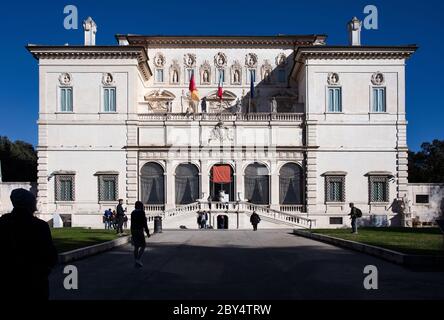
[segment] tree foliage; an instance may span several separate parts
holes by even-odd
[[[37,153],[32,145],[26,142],[18,140],[12,143],[7,137],[0,136],[0,156],[2,179],[5,182],[35,182],[37,179]]]
[[[444,140],[435,140],[431,143],[422,143],[420,152],[409,152],[409,183],[444,183]]]

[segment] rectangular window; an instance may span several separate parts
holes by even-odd
[[[117,201],[118,195],[118,176],[116,175],[100,175],[99,178],[99,201]]]
[[[187,73],[186,71],[187,77],[187,82],[189,82],[194,72],[194,70],[192,69],[187,69]]]
[[[73,110],[73,96],[72,91],[73,93],[72,87],[62,87],[64,88],[60,88],[60,92],[61,104],[60,103],[61,108],[60,111],[65,112],[72,112]]]
[[[286,81],[286,74],[285,69],[279,69],[278,72],[278,82],[281,83],[285,83]]]
[[[247,82],[250,83],[251,83],[251,79],[252,79],[254,84],[256,81],[256,70],[254,69],[249,69],[248,77]]]
[[[164,70],[162,69],[156,69],[156,82],[163,83],[164,81]]]
[[[342,112],[342,89],[339,87],[330,87],[328,90],[328,112]]]
[[[327,176],[326,179],[326,202],[337,202],[341,203],[345,202],[345,176]]]
[[[372,112],[386,112],[386,105],[385,88],[373,88],[373,99]]]
[[[389,200],[389,194],[388,177],[380,176],[374,176],[369,178],[370,180],[370,203],[387,203]]]
[[[330,217],[330,225],[343,225],[343,218],[341,217]]]
[[[104,88],[104,112],[115,112],[116,110],[116,89],[114,88]]]
[[[416,195],[416,199],[415,199],[417,204],[429,204],[429,195]]]
[[[219,68],[218,73],[217,83],[219,83],[221,76],[222,78],[222,83],[225,83],[225,71],[224,69],[220,69]]]
[[[74,201],[74,175],[56,175],[55,182],[55,197],[56,201]]]

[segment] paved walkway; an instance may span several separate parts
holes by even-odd
[[[73,263],[79,270],[79,289],[68,291],[63,288],[63,271],[62,266],[56,268],[50,277],[51,299],[346,299],[423,299],[444,298],[444,272],[414,272],[373,257],[292,235],[290,230],[261,230],[257,232],[247,231],[166,231],[149,239],[149,247],[143,259],[145,266],[141,269],[135,269],[133,265],[131,245],[127,245],[108,252]],[[366,265],[376,265],[379,271],[379,290],[366,291],[363,286],[364,275],[363,270]]]

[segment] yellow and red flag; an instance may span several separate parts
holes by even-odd
[[[197,90],[194,78],[194,71],[191,76],[189,87],[190,92],[191,96],[191,99],[194,101],[199,101],[200,99],[199,100],[198,90]]]

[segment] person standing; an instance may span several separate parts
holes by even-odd
[[[146,232],[147,236],[150,237],[150,233],[147,225],[147,221],[144,209],[144,204],[140,201],[135,202],[135,210],[131,214],[131,229],[132,243],[134,247],[134,251],[135,267],[139,268],[144,266],[141,260],[142,256],[144,252],[146,245],[145,237],[144,232]]]
[[[119,202],[116,209],[116,216],[117,230],[117,234],[121,235],[122,233],[123,235],[123,225],[124,221],[125,211],[123,208],[123,200],[119,198]]]
[[[206,211],[202,212],[201,219],[200,227],[201,229],[205,229],[206,227],[206,218],[207,220],[206,216],[207,217],[205,212]]]
[[[11,192],[10,199],[13,205],[13,209],[11,213],[6,214],[0,217],[0,250],[2,258],[0,265],[0,274],[1,278],[0,293],[0,297],[12,300],[24,301],[49,300],[49,288],[48,277],[52,268],[56,265],[58,258],[58,254],[53,242],[49,226],[45,221],[41,220],[33,215],[36,210],[36,198],[32,193],[24,189],[16,189]]]
[[[111,229],[112,219],[112,211],[109,207],[109,209],[105,210],[104,216],[105,228],[106,230]]]
[[[257,231],[257,227],[261,220],[259,216],[256,212],[257,211],[253,211],[252,215],[250,217],[250,221],[253,227],[253,230],[256,231]]]
[[[354,203],[350,203],[350,205],[349,205],[351,209],[349,216],[350,216],[352,228],[352,233],[354,234],[358,234],[358,232],[357,219],[362,217],[362,211],[354,206]]]

